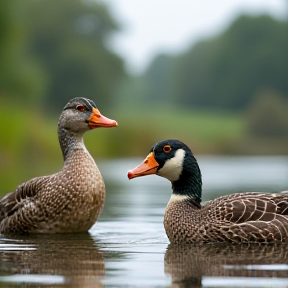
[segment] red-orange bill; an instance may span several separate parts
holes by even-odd
[[[143,163],[138,166],[132,170],[129,171],[127,176],[130,180],[134,178],[143,176],[145,175],[156,174],[158,166],[159,166],[158,162],[155,159],[154,154],[152,151],[146,158],[143,162]]]
[[[118,123],[114,120],[108,118],[102,115],[98,109],[94,108],[93,108],[91,117],[88,120],[89,127],[92,129],[100,127],[117,127],[118,125]]]

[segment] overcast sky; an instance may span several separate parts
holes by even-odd
[[[128,71],[137,73],[143,71],[157,53],[164,52],[174,53],[182,51],[199,39],[215,35],[227,27],[238,15],[243,13],[256,14],[267,13],[279,19],[284,19],[286,16],[288,1],[284,0],[194,0],[103,0],[103,2],[108,3],[114,16],[122,26],[122,32],[113,38],[113,49],[126,60]]]

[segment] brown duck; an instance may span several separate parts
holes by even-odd
[[[166,178],[171,181],[173,192],[165,211],[164,220],[164,226],[168,237],[171,243],[216,242],[275,242],[288,241],[288,194],[269,194],[253,192],[242,193],[238,193],[220,197],[201,207],[202,186],[201,172],[197,162],[190,149],[183,143],[177,140],[164,140],[152,147],[149,154],[142,164],[134,169],[128,172],[129,179],[150,174],[156,174]]]
[[[58,124],[58,137],[64,159],[64,164],[62,170],[57,173],[46,176],[34,178],[18,186],[15,191],[8,194],[0,201],[0,233],[16,234],[25,233],[52,233],[85,232],[94,224],[103,208],[105,197],[105,187],[104,182],[95,162],[85,147],[83,140],[83,134],[92,129],[100,127],[113,127],[117,126],[117,122],[101,115],[94,102],[85,98],[74,98],[67,103],[60,116]]]

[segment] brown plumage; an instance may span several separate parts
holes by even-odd
[[[57,173],[46,176],[34,178],[18,186],[15,191],[8,194],[0,201],[0,233],[7,233],[11,234],[20,233],[52,233],[81,232],[88,231],[90,227],[94,224],[103,208],[105,197],[105,184],[95,162],[85,147],[83,140],[83,135],[85,132],[98,127],[113,127],[117,126],[117,122],[101,115],[94,102],[85,98],[74,98],[68,102],[60,116],[58,124],[58,136],[64,160],[64,164],[62,170]]]
[[[277,242],[288,241],[288,194],[269,194],[253,192],[247,193],[238,193],[220,197],[201,207],[202,185],[201,173],[197,162],[190,149],[183,143],[177,140],[164,140],[152,147],[150,153],[142,164],[128,173],[129,179],[145,175],[154,174],[165,177],[172,182],[173,193],[165,211],[164,220],[164,224],[167,235],[171,243],[214,242]]]

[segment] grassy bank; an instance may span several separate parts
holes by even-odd
[[[229,147],[230,143],[237,141],[244,135],[243,119],[238,115],[225,112],[191,110],[179,109],[171,107],[137,107],[139,108],[128,109],[123,112],[115,113],[119,122],[119,127],[113,135],[118,138],[117,142],[121,147],[121,154],[128,155],[139,155],[148,151],[152,144],[160,140],[168,138],[175,138],[187,142],[194,151],[198,154],[228,154],[233,153]]]

